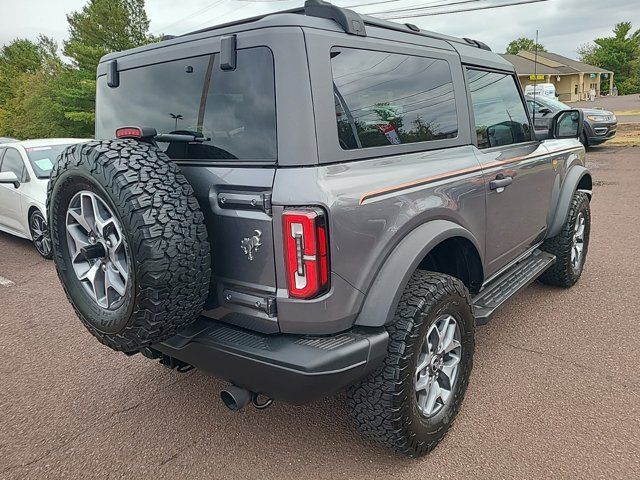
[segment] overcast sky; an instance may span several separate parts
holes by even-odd
[[[631,21],[635,28],[640,28],[640,15],[639,0],[549,0],[545,2],[489,10],[407,19],[403,21],[414,23],[423,28],[456,36],[471,37],[485,42],[495,51],[502,53],[510,40],[523,36],[533,37],[537,28],[540,32],[540,41],[548,50],[577,59],[576,48],[580,45],[600,36],[608,35],[615,23],[622,21]],[[153,33],[177,34],[219,23],[301,5],[303,0],[289,1],[186,0],[145,0]],[[19,37],[34,39],[40,34],[48,35],[61,43],[67,36],[66,14],[82,7],[88,0],[0,0],[0,45]],[[413,6],[440,3],[445,0],[435,1],[400,0],[394,3],[387,1],[381,4],[353,8],[362,13],[370,13]],[[335,4],[343,6],[369,4],[383,0],[334,0]],[[490,3],[509,3],[514,0],[484,0]]]

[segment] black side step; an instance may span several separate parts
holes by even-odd
[[[476,325],[482,325],[488,323],[495,311],[511,297],[529,285],[554,263],[557,260],[555,256],[537,249],[536,248],[531,255],[512,266],[497,278],[493,280],[486,286],[473,298],[473,302],[475,313]]]

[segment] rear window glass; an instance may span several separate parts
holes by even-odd
[[[158,143],[172,159],[180,159],[272,161],[276,159],[276,123],[273,56],[267,47],[259,47],[237,51],[237,69],[223,72],[219,66],[219,55],[209,55],[148,66],[120,72],[120,85],[116,88],[108,88],[105,77],[101,77],[98,85],[96,131],[98,138],[114,138],[116,128],[124,126],[154,127],[159,133],[194,135],[203,141],[188,143],[180,142]]]
[[[457,137],[458,129],[456,108],[450,67],[445,60],[373,51],[343,48],[332,48],[331,55],[335,106],[339,143],[344,150],[430,141]]]

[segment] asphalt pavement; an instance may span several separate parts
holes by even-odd
[[[620,149],[604,146],[590,150],[587,159],[596,179],[591,244],[584,274],[575,288],[564,290],[535,284],[509,302],[488,325],[478,329],[474,371],[461,413],[444,441],[426,458],[412,460],[392,454],[360,437],[351,424],[342,394],[301,407],[278,403],[263,412],[248,408],[238,413],[230,413],[217,398],[225,383],[196,371],[180,375],[138,355],[130,358],[103,347],[82,327],[65,298],[51,262],[42,260],[28,242],[0,233],[0,281],[0,314],[0,479],[47,478],[207,478],[224,479],[453,478],[640,478],[640,313],[640,148]]]

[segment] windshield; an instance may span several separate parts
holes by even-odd
[[[39,179],[48,178],[53,167],[53,163],[59,154],[67,147],[72,144],[59,144],[61,145],[42,146],[26,148],[27,154],[35,174]]]
[[[544,98],[536,97],[536,101],[547,107],[555,111],[560,110],[564,110],[572,108],[559,101],[552,98]]]

